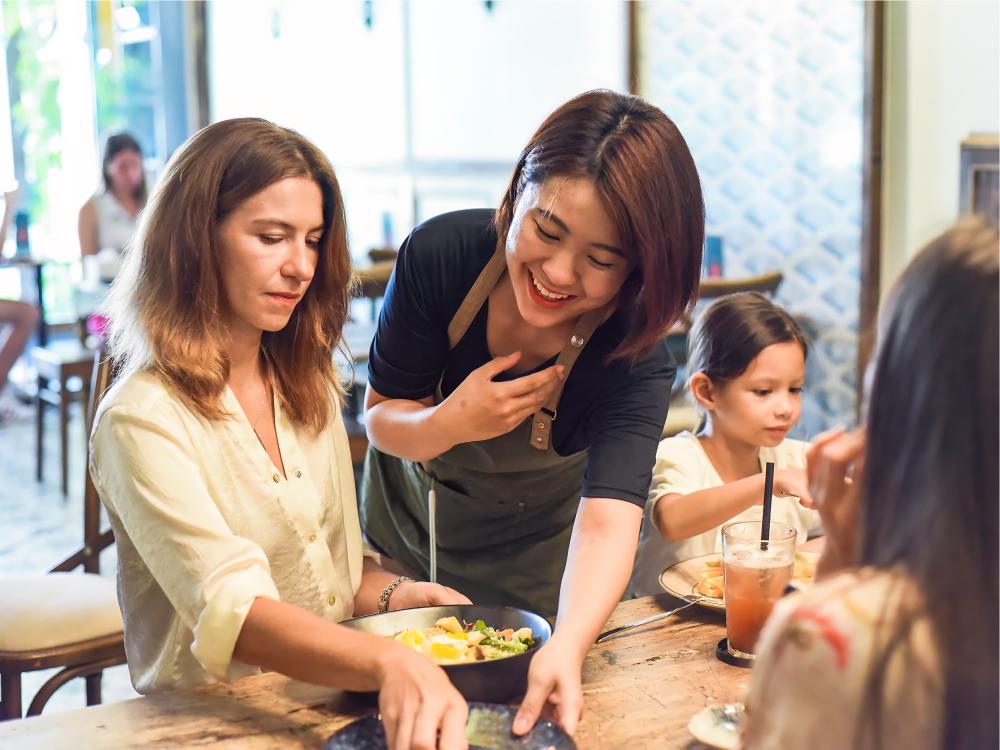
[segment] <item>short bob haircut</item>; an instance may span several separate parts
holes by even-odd
[[[494,216],[500,240],[506,240],[517,202],[525,188],[558,177],[591,179],[629,257],[636,266],[619,293],[617,304],[626,317],[628,332],[612,355],[611,359],[638,358],[648,354],[695,301],[699,284],[704,236],[704,205],[698,172],[686,143],[676,126],[664,113],[639,97],[603,90],[586,92],[562,105],[544,121],[520,153],[508,187]]]
[[[261,119],[243,118],[223,121],[204,128],[187,141],[171,159],[145,210],[133,247],[127,251],[107,309],[111,324],[109,351],[124,374],[142,369],[154,372],[198,413],[211,420],[230,417],[220,402],[230,367],[225,352],[228,308],[220,274],[218,228],[228,215],[247,199],[280,180],[295,177],[312,179],[322,193],[323,228],[314,278],[283,330],[263,333],[261,348],[282,405],[295,423],[321,430],[327,425],[343,392],[334,370],[332,352],[339,341],[348,310],[350,267],[343,199],[332,167],[318,148],[300,134]]]

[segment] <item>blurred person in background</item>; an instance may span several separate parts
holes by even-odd
[[[0,426],[30,415],[30,410],[23,407],[8,393],[7,384],[10,371],[24,349],[39,320],[39,315],[36,307],[28,303],[14,300],[0,299],[0,358]],[[15,189],[3,194],[3,212],[0,221],[0,248],[3,245],[20,192]]]
[[[102,163],[102,188],[85,203],[79,212],[78,229],[83,267],[83,282],[75,288],[74,296],[79,318],[87,321],[87,332],[102,334],[107,323],[100,316],[92,314],[105,296],[108,286],[117,273],[122,252],[131,241],[136,229],[139,215],[147,201],[147,190],[141,146],[131,134],[121,132],[108,137]]]

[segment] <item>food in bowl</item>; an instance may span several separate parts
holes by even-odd
[[[718,599],[724,599],[724,585],[723,564],[721,558],[706,561],[699,573],[699,580],[695,587],[695,592],[703,596]],[[808,585],[814,582],[816,570],[816,555],[796,551],[794,562],[792,579],[793,583]]]
[[[481,619],[471,623],[461,623],[455,615],[438,619],[432,627],[422,628],[409,628],[398,632],[391,637],[412,649],[427,656],[440,665],[454,665],[501,659],[523,653],[534,647],[535,641],[531,628],[525,627],[516,630],[512,628],[500,629],[489,626]]]

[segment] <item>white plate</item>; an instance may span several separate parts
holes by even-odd
[[[727,720],[722,715],[723,706],[717,705],[707,707],[693,716],[688,725],[688,729],[695,738],[704,745],[721,750],[736,750],[740,745],[740,725]],[[727,704],[739,707],[741,721],[743,704]]]
[[[701,596],[695,588],[700,580],[700,573],[708,562],[721,560],[721,553],[710,553],[679,562],[663,571],[659,579],[661,587],[668,593],[678,598],[689,599],[694,596]],[[697,604],[710,609],[725,610],[724,599],[703,597]],[[789,585],[801,590],[812,584],[812,578],[793,578]],[[820,554],[810,551],[798,551],[796,555],[809,560],[812,564],[814,570]]]
[[[695,589],[700,580],[699,574],[708,562],[717,561],[721,558],[721,553],[710,553],[679,562],[663,571],[659,579],[661,587],[668,593],[678,598],[689,599],[693,596],[702,596]],[[711,609],[724,610],[725,606],[722,599],[704,597],[698,601],[698,605]]]

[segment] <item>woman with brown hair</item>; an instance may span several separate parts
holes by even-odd
[[[809,489],[822,517],[827,540],[814,587],[777,605],[762,634],[748,702],[744,741],[745,748],[886,748],[970,750],[998,747],[998,641],[1000,598],[998,567],[998,455],[1000,451],[1000,333],[998,329],[998,232],[981,218],[969,218],[932,241],[901,274],[880,317],[878,346],[871,370],[864,428],[850,432],[836,431],[817,438],[808,455]]]
[[[698,174],[682,135],[663,113],[637,97],[595,90],[567,102],[544,121],[522,152],[499,208],[460,211],[435,218],[417,227],[402,245],[371,350],[365,417],[371,443],[361,492],[362,525],[369,542],[411,575],[423,577],[429,570],[428,493],[435,490],[439,577],[481,603],[517,605],[559,616],[555,636],[533,658],[528,690],[514,731],[526,732],[548,700],[562,724],[572,732],[583,707],[580,678],[583,657],[623,593],[629,577],[657,444],[664,424],[675,365],[663,341],[668,329],[693,302],[698,284],[704,228],[704,209]]]
[[[402,645],[360,633],[335,624],[353,615],[424,605],[468,602],[461,594],[436,584],[410,582],[385,572],[363,553],[347,439],[339,409],[342,392],[331,359],[347,314],[350,269],[343,201],[334,173],[324,156],[302,136],[262,120],[240,119],[217,123],[199,132],[175,155],[155,193],[113,291],[110,348],[123,373],[102,403],[94,423],[91,472],[114,529],[119,555],[119,587],[130,675],[139,693],[237,678],[263,667],[314,683],[380,692],[382,715],[393,748],[434,748],[440,730],[442,747],[464,747],[465,703],[438,666]]]

